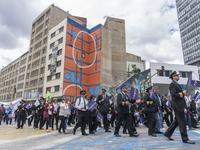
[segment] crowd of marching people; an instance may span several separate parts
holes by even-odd
[[[163,134],[164,121],[169,128],[175,120],[174,111],[175,107],[169,98],[168,94],[160,95],[158,87],[147,87],[145,96],[139,100],[137,100],[130,96],[130,88],[123,86],[119,94],[108,96],[106,93],[106,89],[102,89],[102,93],[96,97],[92,94],[90,97],[86,95],[86,91],[82,90],[80,93],[80,97],[74,102],[68,102],[66,98],[64,98],[58,103],[57,99],[49,99],[45,102],[44,98],[42,97],[34,103],[30,102],[21,101],[19,107],[14,111],[10,106],[5,109],[2,103],[0,110],[0,126],[2,121],[6,122],[7,125],[12,123],[12,118],[14,117],[17,124],[17,129],[23,129],[25,122],[30,127],[31,125],[35,129],[45,129],[46,132],[56,129],[61,134],[67,134],[66,132],[67,126],[74,126],[72,133],[76,135],[76,131],[80,126],[82,135],[88,135],[85,130],[88,125],[89,134],[95,134],[97,127],[104,128],[105,132],[111,132],[110,128],[115,127],[114,135],[120,138],[119,132],[121,125],[123,128],[123,134],[128,134],[132,137],[140,136],[135,127],[138,127],[142,124],[149,128],[148,135],[155,137],[159,134]],[[189,96],[189,93],[182,92],[177,95],[182,98],[184,93],[184,110],[185,122],[188,126],[189,130],[193,130],[197,127],[200,117],[200,100],[196,101],[194,98]],[[172,141],[171,136],[165,136]],[[180,132],[182,132],[182,128],[181,126]],[[171,77],[176,77],[176,74]],[[176,96],[175,94],[171,96]]]

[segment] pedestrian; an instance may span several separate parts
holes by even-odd
[[[21,126],[21,129],[23,129],[23,127],[25,120],[26,115],[27,117],[27,112],[25,106],[25,102],[23,99],[20,103],[20,106],[19,104],[17,112],[19,113],[18,116],[18,121],[17,128],[15,129],[20,129]],[[20,122],[22,122],[21,125],[20,124]]]
[[[138,137],[139,135],[135,129],[134,125],[133,127],[133,122],[131,116],[131,101],[127,95],[126,94],[126,88],[127,90],[126,86],[124,86],[120,89],[123,90],[119,93],[118,94],[117,99],[118,109],[117,107],[118,116],[115,129],[114,134],[117,137],[121,137],[121,135],[119,135],[119,130],[121,126],[123,121],[126,125],[126,127],[128,130],[130,137]]]
[[[0,126],[1,124],[1,123],[3,119],[5,116],[5,109],[3,104],[1,104],[0,111]]]
[[[113,126],[114,128],[115,115],[114,102],[114,97],[112,94],[109,99],[109,101],[111,108],[111,114],[112,114],[110,122],[112,128]]]
[[[40,121],[40,123],[39,129],[42,129],[44,120],[43,120],[44,106],[45,105],[44,98],[42,97],[40,97],[40,106],[39,104],[36,108],[37,112],[37,119],[36,124],[34,128],[34,129],[38,128],[38,125]]]
[[[170,110],[168,106],[167,105],[168,100],[166,99],[165,95],[162,95],[163,111],[164,115],[163,117],[163,121],[164,119],[168,127],[170,126],[169,117],[168,113],[169,113]]]
[[[183,90],[178,82],[179,78],[179,74],[175,73],[177,72],[175,71],[171,73],[170,77],[169,77],[172,81],[169,87],[170,93],[172,97],[172,105],[174,109],[175,115],[175,119],[171,124],[167,130],[164,134],[164,136],[168,138],[169,140],[173,140],[171,137],[175,130],[178,125],[179,127],[180,132],[182,139],[183,143],[194,144],[196,143],[190,140],[189,139],[187,133],[185,117],[184,113],[187,113],[187,108],[186,103],[184,97],[185,94],[186,96],[186,90]]]
[[[32,115],[28,120],[28,126],[30,127],[34,117],[34,113],[36,108],[35,107],[35,106],[32,101],[30,101],[30,105],[28,111],[27,109],[28,115],[28,116]]]
[[[155,129],[157,134],[162,134],[164,133],[160,131],[161,129],[162,127],[163,129],[163,108],[161,96],[158,91],[158,87],[156,85],[155,87],[153,96],[156,101],[157,107],[158,108],[160,109],[156,109],[155,115],[156,121],[156,127]]]
[[[54,130],[54,121],[56,121],[56,130],[58,130],[58,122],[59,118],[55,116],[59,116],[57,114],[58,105],[57,100],[57,98],[54,98],[53,101],[54,110],[53,114],[52,123],[51,121],[52,125],[52,130]]]
[[[12,122],[12,110],[9,106],[9,108],[7,108],[6,113],[6,125],[10,124],[11,126]],[[10,123],[9,124],[9,122],[10,122]]]
[[[111,106],[109,101],[109,97],[106,93],[107,90],[106,89],[102,89],[102,94],[98,96],[96,101],[98,104],[98,109],[101,114],[103,117],[103,121],[105,132],[112,132],[109,130],[108,123],[109,123],[107,119],[107,114],[110,113],[111,113]]]
[[[46,122],[46,130],[45,130],[48,134],[49,130],[48,129],[50,120],[52,119],[54,108],[53,104],[51,99],[49,99],[45,105],[44,107],[44,111],[43,115],[44,119],[44,122]]]
[[[93,111],[89,110],[88,112],[89,120],[88,119],[89,125],[89,134],[94,134],[96,129],[98,125],[98,122],[96,116],[97,118],[97,106]],[[90,101],[95,101],[95,96],[93,95],[90,96]]]
[[[159,110],[159,107],[157,108],[156,100],[151,98],[152,86],[151,86],[146,89],[146,93],[144,97],[145,108],[144,110],[147,116],[148,128],[148,135],[150,136],[157,137],[156,132],[155,134],[156,130],[155,132],[156,122],[155,113],[158,108]]]
[[[77,122],[74,128],[73,129],[73,134],[75,135],[77,129],[81,126],[81,130],[82,134],[83,135],[87,136],[88,135],[85,131],[87,121],[88,113],[87,115],[88,111],[87,113],[88,108],[87,105],[88,101],[85,98],[86,91],[84,90],[83,89],[80,93],[81,97],[76,100],[75,107],[78,111]]]

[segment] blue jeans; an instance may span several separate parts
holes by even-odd
[[[1,123],[3,119],[3,115],[0,115],[0,126],[1,124]]]
[[[187,123],[190,129],[191,127],[192,129],[191,121],[190,112],[188,108],[187,109],[187,113],[185,113],[186,124]]]
[[[6,115],[6,124],[8,125],[9,120],[10,122],[11,125],[12,123],[12,116],[10,119],[8,115]]]
[[[162,126],[162,121],[163,119],[162,112],[158,113],[158,112],[155,113],[156,123],[156,129],[155,127],[156,132],[159,132]]]
[[[67,129],[67,124],[68,118],[66,118],[65,121],[65,129]]]

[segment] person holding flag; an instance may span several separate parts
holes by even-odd
[[[151,86],[146,89],[146,93],[144,97],[145,108],[144,111],[145,112],[147,116],[148,128],[148,135],[150,136],[157,137],[156,132],[155,134],[156,130],[155,132],[156,122],[155,113],[157,109],[157,107],[156,100],[155,100],[153,95],[154,93],[154,87]]]
[[[87,112],[88,108],[87,105],[88,101],[85,98],[86,91],[84,90],[83,89],[80,93],[81,97],[76,100],[75,107],[78,111],[78,115],[77,118],[78,116],[77,120],[78,120],[74,128],[73,129],[73,134],[75,135],[77,129],[81,126],[81,130],[82,134],[83,135],[87,136],[88,135],[85,131],[87,120],[88,114],[88,110]]]
[[[179,74],[175,73],[177,72],[175,71],[171,73],[170,77],[169,77],[172,81],[169,87],[170,92],[172,97],[172,105],[174,109],[175,115],[175,119],[171,124],[167,130],[164,134],[164,136],[168,138],[169,140],[173,140],[171,137],[173,133],[177,126],[179,126],[180,133],[182,138],[183,143],[194,144],[196,143],[190,140],[189,139],[187,133],[186,125],[185,114],[183,113],[187,113],[187,109],[186,103],[184,97],[186,94],[186,90],[183,90],[178,82],[179,78]]]
[[[125,122],[123,123],[125,123],[129,133],[130,137],[138,137],[139,135],[136,131],[133,125],[131,115],[130,109],[131,101],[128,97],[126,93],[126,90],[127,88],[125,84],[124,86],[122,86],[121,90],[123,91],[119,93],[118,92],[117,99],[118,109],[117,107],[118,116],[115,129],[114,134],[117,137],[121,137],[121,135],[119,135],[119,130],[121,126],[123,121]]]
[[[21,102],[21,105],[18,106],[18,110],[17,110],[19,114],[18,118],[18,122],[17,127],[16,129],[20,129],[21,126],[21,129],[23,129],[23,126],[25,121],[26,113],[25,102],[23,99]],[[20,123],[22,120],[22,124],[20,126]]]

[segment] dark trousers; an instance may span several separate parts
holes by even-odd
[[[89,121],[88,119],[89,125],[89,133],[92,133],[95,129],[96,131],[96,129],[98,125],[98,120],[97,122],[96,116],[89,116]]]
[[[134,128],[131,116],[131,114],[127,113],[118,113],[118,119],[117,120],[114,134],[119,134],[119,130],[121,126],[123,121],[125,122],[126,126],[126,127],[128,130],[130,136],[133,135],[134,135]]]
[[[155,133],[156,121],[155,115],[154,112],[147,112],[146,115],[147,115],[148,129],[148,134],[154,134]]]
[[[164,119],[166,123],[168,127],[169,127],[171,123],[169,121],[169,117],[168,119],[169,115],[168,114],[164,114],[163,121]]]
[[[65,132],[65,122],[66,118],[64,116],[60,116],[59,118],[61,121],[59,129],[60,132],[62,128],[63,132]]]
[[[81,128],[81,132],[84,133],[85,133],[85,131],[87,120],[87,118],[88,114],[87,116],[88,112],[86,111],[78,111],[77,122],[74,128],[75,130],[79,128],[80,126]]]
[[[34,121],[34,127],[36,127],[37,118],[37,114],[36,113],[33,115]]]
[[[115,112],[112,113],[111,122],[110,120],[111,123],[112,128],[113,127],[115,119]]]
[[[132,126],[133,124],[133,131],[135,132],[136,131],[135,127],[135,123],[134,119],[136,119],[133,117],[136,117],[132,114],[130,114],[131,118],[131,121],[130,119]],[[124,134],[127,130],[127,125],[125,119],[123,122],[123,132]]]
[[[52,123],[52,130],[54,127],[54,120],[56,120],[56,129],[58,129],[58,122],[59,118],[55,116],[57,115],[55,114],[53,114]]]
[[[99,112],[102,114],[103,118],[104,129],[107,130],[108,130],[108,123],[107,116],[107,112]]]
[[[171,112],[166,113],[170,116],[170,123],[174,122],[173,121],[173,114],[171,109]]]
[[[179,111],[174,109],[175,115],[175,119],[171,124],[167,130],[164,134],[165,136],[170,137],[171,137],[174,132],[174,130],[175,130],[178,125],[179,127],[179,128],[183,143],[184,141],[185,143],[188,139],[187,131],[186,126],[185,116],[184,111]]]
[[[43,122],[44,120],[43,119],[43,115],[38,115],[37,118],[36,127],[38,127],[38,123],[40,122],[40,128],[39,126],[40,130],[43,126]]]
[[[46,130],[48,130],[49,122],[50,118],[44,117],[44,124],[46,121]]]
[[[25,116],[23,115],[19,115],[18,118],[18,128],[20,128],[20,126],[22,129],[25,121]],[[21,120],[22,122],[21,126],[20,125],[20,124]]]

